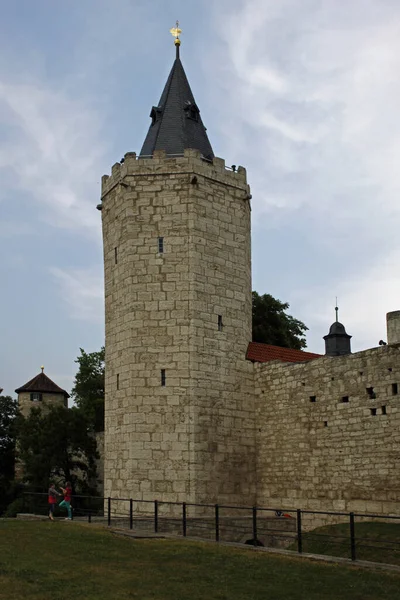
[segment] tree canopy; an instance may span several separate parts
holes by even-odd
[[[67,409],[63,406],[51,406],[45,409],[33,407],[27,417],[19,416],[18,423],[18,456],[24,465],[23,470],[25,481],[35,487],[42,488],[47,488],[49,481],[54,480],[72,481],[74,488],[84,491],[88,490],[96,475],[95,461],[98,456],[95,437],[90,433],[87,419],[78,408]]]
[[[104,431],[104,376],[105,368],[104,364],[105,358],[105,350],[103,346],[98,352],[87,353],[80,347],[80,355],[75,361],[79,366],[78,371],[75,377],[74,386],[71,392],[71,396],[75,402],[77,406],[87,418],[91,427],[95,431]]]
[[[297,319],[289,315],[284,312],[289,308],[289,304],[276,299],[270,294],[259,295],[257,292],[253,291],[252,296],[252,337],[254,342],[260,342],[285,347],[301,350],[306,347],[305,333],[308,329],[304,323]]]
[[[16,425],[16,420],[18,409],[16,400],[8,396],[0,396],[0,515],[11,498],[10,498],[12,483],[14,477],[15,455]]]

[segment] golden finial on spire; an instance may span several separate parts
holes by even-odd
[[[172,34],[175,39],[174,42],[176,46],[178,46],[182,43],[181,42],[179,37],[182,31],[179,27],[179,22],[177,19],[176,23],[176,27],[174,27],[170,29],[170,33]]]
[[[42,374],[44,371],[44,367],[42,364],[41,368]]]

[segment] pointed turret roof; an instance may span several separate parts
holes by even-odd
[[[214,154],[201,118],[199,109],[196,103],[179,56],[179,44],[176,44],[176,57],[159,102],[157,106],[153,106],[150,115],[152,121],[140,153],[141,156],[152,156],[155,150],[163,150],[168,154],[183,154],[184,149],[198,149],[205,158],[212,159]]]
[[[15,390],[15,393],[28,392],[38,392],[56,394],[61,394],[68,398],[69,398],[69,394],[64,390],[54,383],[43,371],[37,375],[32,379],[22,386]]]

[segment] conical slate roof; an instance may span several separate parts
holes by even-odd
[[[22,386],[15,390],[15,393],[28,392],[38,392],[56,394],[62,394],[68,398],[69,398],[69,394],[64,390],[57,385],[46,375],[42,372]]]
[[[177,46],[177,55],[160,99],[158,106],[153,106],[150,115],[152,122],[141,150],[140,156],[151,156],[155,150],[163,150],[168,154],[183,154],[184,149],[198,149],[204,157],[212,159],[214,154],[203,123],[179,56],[179,46]]]

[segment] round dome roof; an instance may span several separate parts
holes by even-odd
[[[329,331],[329,335],[333,335],[331,334],[338,335],[347,335],[345,328],[343,324],[339,322],[334,322],[331,326]]]

